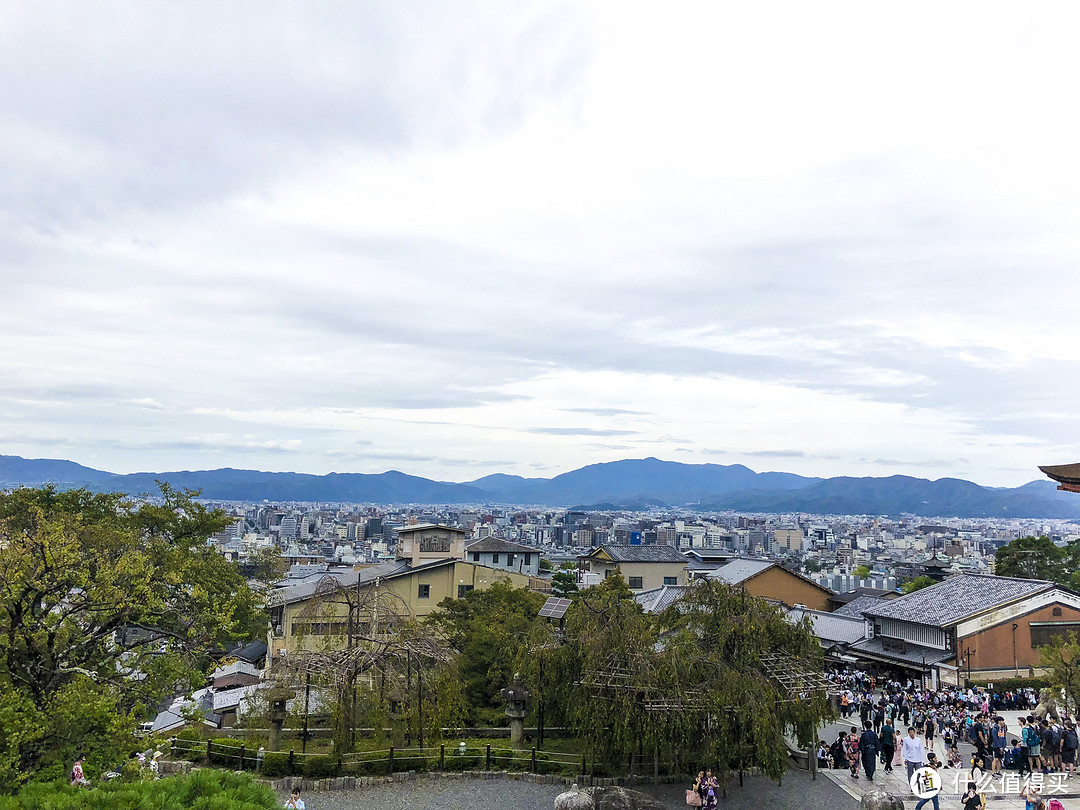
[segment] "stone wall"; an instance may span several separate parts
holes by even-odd
[[[607,787],[618,786],[631,788],[643,784],[673,784],[687,781],[687,777],[666,776],[656,777],[635,776],[610,778],[583,776],[572,777],[501,771],[425,772],[398,772],[390,776],[351,776],[325,779],[310,779],[299,777],[290,777],[270,782],[273,789],[279,792],[287,792],[297,786],[304,792],[315,791],[355,790],[400,782],[420,780],[503,780],[570,786],[576,784],[582,787]]]

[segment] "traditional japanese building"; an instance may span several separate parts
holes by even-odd
[[[863,661],[882,663],[924,678],[929,682],[993,681],[997,678],[1035,675],[1040,668],[1038,648],[1063,634],[1080,631],[1080,594],[1050,581],[963,573],[901,597],[869,606],[862,613],[872,624],[874,637],[848,650]]]

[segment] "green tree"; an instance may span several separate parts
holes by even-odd
[[[756,766],[778,781],[787,767],[788,751],[785,735],[790,733],[804,749],[813,743],[816,729],[830,714],[825,693],[811,683],[823,672],[823,652],[807,618],[793,624],[779,608],[723,583],[709,580],[688,589],[683,599],[662,614],[659,629],[665,643],[656,666],[665,693],[697,711],[674,712],[662,718],[669,743],[680,750],[699,753],[703,761],[714,763],[722,781],[729,772]],[[791,681],[783,685],[778,679],[779,667]]]
[[[1014,540],[996,551],[995,557],[994,572],[999,575],[1032,579],[1045,579],[1067,584],[1074,567],[1073,555],[1067,555],[1046,536],[1034,537],[1029,536]]]
[[[909,594],[921,589],[929,587],[937,583],[935,579],[925,575],[923,575],[902,583],[900,589],[902,594]]]
[[[572,573],[568,571],[557,571],[552,578],[552,592],[555,596],[564,597],[570,597],[576,594],[579,589],[577,583],[576,576]]]
[[[1040,660],[1041,666],[1045,668],[1047,680],[1052,687],[1063,689],[1065,697],[1065,711],[1074,716],[1080,709],[1080,658],[1080,643],[1075,632],[1070,631],[1067,636],[1059,636],[1053,639],[1050,644],[1039,647]]]
[[[469,591],[462,599],[445,598],[426,621],[443,631],[452,648],[458,651],[457,676],[462,686],[471,721],[476,725],[503,724],[506,720],[501,690],[511,682],[518,653],[527,646],[530,630],[539,621],[538,614],[545,600],[542,595],[523,588],[514,588],[503,582],[496,582],[490,589]]]
[[[791,691],[777,680],[778,669],[767,660],[774,655],[781,656],[783,672],[800,677],[819,677],[823,667],[822,650],[807,621],[793,625],[779,609],[720,582],[699,583],[688,589],[682,600],[659,617],[644,615],[620,574],[582,592],[567,614],[565,643],[560,646],[549,628],[537,628],[536,635],[548,634],[554,644],[535,639],[534,650],[543,650],[545,711],[551,710],[550,722],[565,721],[585,741],[590,759],[611,764],[623,762],[629,753],[677,752],[684,758],[711,763],[722,780],[733,769],[759,767],[776,780],[783,774],[787,759],[786,732],[808,746],[819,723],[829,715],[825,694],[814,686],[794,684]],[[526,667],[532,689],[538,685],[536,665]]]
[[[859,565],[854,568],[853,572],[854,576],[861,578],[867,578],[870,574],[870,570],[868,566],[864,565]]]
[[[209,548],[205,540],[226,525],[224,513],[208,510],[195,500],[197,493],[162,485],[159,502],[136,504],[121,495],[25,488],[0,494],[0,712],[7,721],[0,735],[0,779],[11,788],[37,772],[61,774],[78,749],[87,752],[91,770],[118,758],[131,740],[130,731],[137,714],[172,693],[178,683],[196,684],[203,680],[209,652],[232,640],[245,637],[259,617],[256,600],[237,567]]]
[[[803,561],[803,571],[808,574],[818,573],[823,568],[820,562],[817,558],[809,557]]]

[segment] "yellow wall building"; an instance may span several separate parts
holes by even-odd
[[[666,585],[686,585],[688,559],[672,546],[663,545],[645,546],[626,546],[604,545],[578,558],[579,570],[597,573],[604,579],[618,570],[633,591],[649,590]]]
[[[453,559],[445,559],[414,566],[402,559],[373,566],[311,576],[297,583],[275,589],[268,597],[271,626],[268,643],[271,661],[294,650],[328,650],[345,648],[351,621],[369,624],[381,608],[416,618],[422,618],[432,612],[447,597],[460,598],[473,589],[484,590],[501,581],[516,587],[529,587],[531,577]]]

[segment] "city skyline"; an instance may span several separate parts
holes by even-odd
[[[1080,288],[1080,175],[1069,80],[1080,66],[1069,36],[1080,10],[1064,2],[1027,9],[974,3],[889,9],[861,4],[651,7],[629,4],[284,7],[7,5],[0,16],[0,278],[6,306],[0,334],[0,454],[65,459],[118,473],[228,467],[313,473],[402,471],[443,481],[469,481],[494,472],[547,477],[593,463],[646,456],[811,475],[957,477],[996,487],[1039,480],[1037,465],[1076,462],[1080,363],[1072,350]]]

